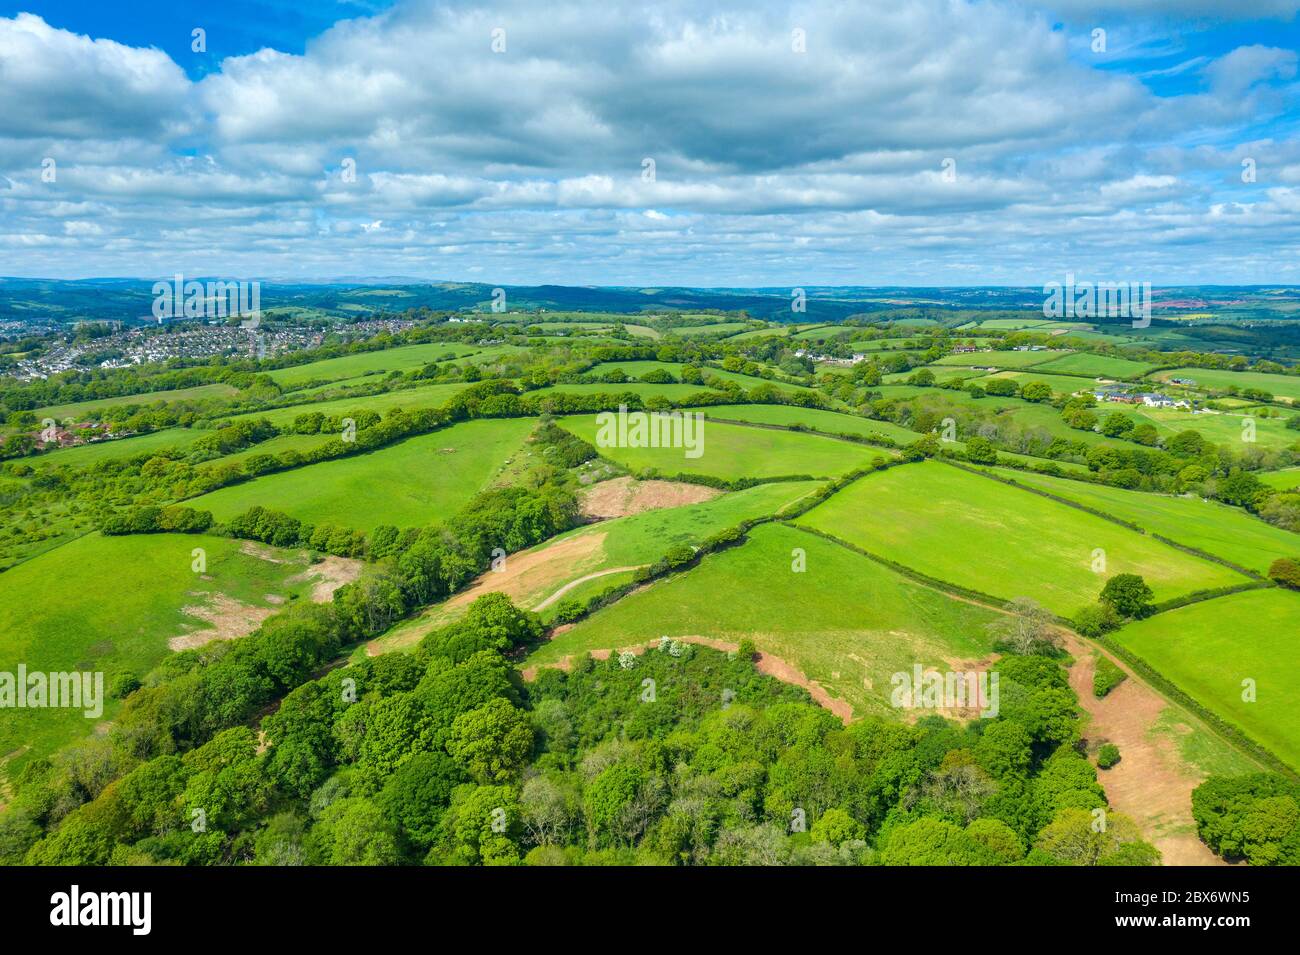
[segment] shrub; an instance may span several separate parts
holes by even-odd
[[[1286,588],[1300,590],[1300,561],[1289,558],[1279,558],[1270,565],[1268,573],[1269,578]]]
[[[1111,743],[1106,743],[1099,748],[1097,756],[1097,765],[1102,769],[1107,769],[1111,768],[1119,762],[1121,757],[1117,746]]]
[[[1096,638],[1118,629],[1123,621],[1113,606],[1103,601],[1080,610],[1073,621],[1074,628],[1081,634],[1090,638]]]
[[[1094,696],[1100,698],[1105,696],[1127,678],[1125,672],[1107,657],[1103,655],[1098,657],[1093,680],[1093,690]]]

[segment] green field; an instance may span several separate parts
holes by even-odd
[[[682,379],[683,364],[647,360],[643,361],[613,362],[600,363],[589,370],[588,374],[604,374],[617,369],[622,370],[629,379],[637,379],[650,371],[661,370],[668,372],[678,381]],[[811,390],[806,387],[778,380],[756,377],[728,371],[710,366],[703,369],[706,377],[712,376],[725,381],[731,381],[748,390],[764,384],[771,384],[779,390],[790,392]],[[692,385],[695,390],[703,389],[703,385]],[[611,384],[602,386],[608,388],[615,388],[620,386]],[[558,385],[561,388],[572,386]]]
[[[729,480],[797,475],[816,477],[833,477],[867,465],[883,451],[826,437],[724,424],[705,420],[702,426],[702,452],[697,458],[686,457],[684,448],[597,447],[602,456],[634,471],[652,469],[669,476],[681,473],[707,475]],[[562,426],[593,444],[597,443],[598,424],[596,415],[566,417],[559,422]]]
[[[946,366],[986,367],[991,366],[1001,369],[1014,369],[1040,365],[1071,353],[1057,350],[1025,351],[1002,350],[982,353],[951,354],[942,357],[935,364]]]
[[[1160,600],[1201,589],[1244,583],[1246,578],[1222,566],[1185,553],[1094,515],[938,462],[928,461],[866,476],[799,519],[799,523],[813,527],[936,578],[1001,598],[1030,596],[1058,614],[1071,615],[1095,600],[1107,577],[1122,573],[1141,573]],[[1098,547],[1106,552],[1106,574],[1093,573],[1092,563]]]
[[[1129,625],[1113,636],[1203,705],[1236,726],[1291,766],[1300,769],[1300,711],[1295,704],[1295,689],[1300,683],[1300,658],[1295,651],[1295,635],[1300,632],[1300,594],[1277,589],[1250,591],[1184,607]],[[1243,701],[1243,680],[1255,680],[1256,700]]]
[[[427,343],[374,351],[362,352],[271,371],[268,375],[283,388],[289,389],[310,381],[323,380],[334,381],[390,371],[407,371],[446,359],[455,359],[474,354],[482,350],[470,345],[455,343]]]
[[[307,564],[289,552],[275,552],[280,564],[242,553],[243,542],[204,535],[151,535],[108,537],[92,534],[66,544],[0,574],[0,671],[13,673],[21,662],[30,672],[104,671],[106,690],[114,672],[127,671],[141,677],[169,653],[168,639],[211,626],[181,611],[188,606],[204,605],[209,595],[218,594],[261,608],[271,608],[267,593],[286,599],[310,588],[309,582],[289,583]],[[76,709],[8,709],[0,723],[0,756],[22,750],[5,769],[14,770],[30,757],[46,755],[60,745],[89,734],[97,723]],[[194,547],[206,550],[206,574],[192,570]],[[107,705],[99,721],[110,720],[116,705]]]
[[[1106,405],[1127,414],[1139,423],[1150,422],[1161,436],[1168,437],[1185,430],[1196,430],[1212,443],[1233,446],[1240,451],[1246,447],[1244,438],[1249,432],[1246,422],[1248,417],[1253,424],[1254,443],[1263,448],[1272,449],[1288,448],[1300,442],[1300,432],[1288,429],[1283,418],[1268,418],[1231,413],[1194,413],[1188,410],[1134,406]]]
[[[1257,472],[1256,476],[1265,484],[1278,490],[1287,491],[1300,487],[1300,466],[1272,472]]]
[[[36,409],[33,413],[39,421],[50,416],[61,423],[67,419],[82,420],[84,412],[121,405],[146,405],[158,402],[170,402],[228,397],[238,394],[236,389],[226,384],[216,383],[182,389],[153,392],[54,405]]]
[[[1252,372],[1239,372],[1198,368],[1177,368],[1158,372],[1153,376],[1163,382],[1173,377],[1193,380],[1198,388],[1219,391],[1234,387],[1238,389],[1252,388],[1267,391],[1276,397],[1293,401],[1300,399],[1300,376],[1281,375]]]
[[[327,401],[309,401],[280,408],[251,412],[233,417],[231,421],[265,418],[278,427],[289,425],[300,415],[318,411],[326,415],[341,415],[355,410],[370,409],[382,415],[392,408],[411,409],[440,407],[467,385],[461,383],[427,385],[414,388],[360,397],[343,398]]]
[[[947,381],[959,378],[965,381],[975,381],[987,376],[988,372],[965,366],[960,367],[934,365],[930,366],[923,366],[933,374],[936,381]],[[921,369],[917,368],[906,372],[894,373],[883,376],[882,381],[889,384],[904,382]]]
[[[1082,390],[1090,391],[1096,384],[1088,379],[1074,376],[1043,373],[1037,369],[1027,371],[1011,371],[999,372],[989,377],[1006,379],[1014,381],[1021,386],[1031,382],[1042,382],[1050,386],[1055,394],[1073,394]]]
[[[911,670],[914,663],[947,668],[956,662],[986,657],[992,645],[986,627],[996,614],[911,582],[870,560],[816,536],[782,525],[761,525],[742,546],[705,558],[699,567],[634,594],[584,620],[531,655],[524,664],[552,662],[593,649],[626,647],[666,636],[699,636],[731,642],[752,638],[759,651],[782,658],[837,697],[852,703],[855,716],[897,712],[889,706],[892,673]],[[792,553],[801,548],[806,556],[806,571],[792,571]]]
[[[1086,353],[1075,353],[1059,358],[1037,367],[1041,371],[1083,376],[1090,378],[1103,377],[1121,379],[1139,378],[1154,366],[1149,363]]]
[[[711,418],[777,425],[785,427],[800,425],[810,430],[832,434],[849,433],[865,437],[882,436],[900,444],[908,444],[920,438],[920,434],[889,422],[866,418],[856,415],[785,405],[763,405],[748,404],[717,406],[696,409]]]
[[[1048,476],[994,468],[999,475],[1096,509],[1130,522],[1185,546],[1192,547],[1265,575],[1272,560],[1279,557],[1300,555],[1300,535],[1271,525],[1237,508],[1194,497],[1182,497],[1133,491]]]
[[[58,466],[85,467],[102,461],[127,458],[165,448],[186,448],[211,432],[197,429],[170,428],[144,434],[67,448],[61,448],[44,453],[33,459],[33,463],[38,466],[51,465]]]
[[[664,330],[668,333],[677,335],[687,338],[716,336],[721,337],[738,333],[747,330],[750,326],[745,322],[724,322],[715,324],[686,327],[677,327]]]
[[[187,502],[190,507],[211,510],[218,520],[227,520],[257,505],[284,512],[312,524],[333,524],[367,531],[382,523],[401,527],[423,525],[451,516],[501,471],[508,458],[519,450],[535,422],[531,419],[488,419],[465,422],[367,453],[272,474],[218,490]]]

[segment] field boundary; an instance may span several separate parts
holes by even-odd
[[[1279,772],[1292,780],[1300,780],[1300,774],[1265,747],[1253,740],[1234,724],[1226,720],[1192,697],[1163,675],[1140,656],[1108,634],[1094,639],[1101,647],[1117,656],[1152,686],[1168,698],[1191,712],[1226,741],[1242,750],[1269,768]]]
[[[1179,543],[1137,524],[1094,507],[1071,500],[1041,489],[1028,486],[1017,481],[994,474],[987,471],[948,459],[943,457],[944,462],[959,469],[1054,501],[1109,521],[1193,556],[1225,567],[1260,583],[1268,579],[1263,575],[1225,559],[1191,546]]]
[[[786,518],[779,518],[778,522],[795,529],[826,540],[873,561],[915,582],[965,600],[977,603],[996,610],[1004,610],[1010,599],[992,595],[933,577],[908,566],[871,552],[822,530],[795,523]],[[1068,621],[1053,614],[1054,621],[1068,626]]]

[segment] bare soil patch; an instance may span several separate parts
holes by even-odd
[[[315,580],[310,599],[316,603],[323,603],[331,600],[335,591],[360,577],[364,565],[362,561],[329,555],[319,562],[311,565],[299,574],[288,579],[290,583]]]
[[[1110,769],[1097,772],[1111,806],[1133,819],[1147,838],[1161,851],[1164,865],[1219,865],[1226,864],[1198,839],[1191,810],[1191,791],[1206,777],[1181,757],[1173,740],[1152,734],[1152,729],[1169,703],[1137,677],[1120,659],[1106,655],[1129,676],[1100,700],[1094,696],[1092,687],[1095,659],[1091,648],[1074,635],[1066,637],[1066,648],[1076,660],[1069,672],[1070,683],[1091,720],[1086,732],[1089,745],[1112,742],[1120,749],[1121,761]]]
[[[185,606],[182,613],[211,625],[206,629],[197,629],[172,637],[168,642],[169,649],[179,651],[202,646],[215,640],[231,640],[240,638],[254,631],[274,610],[245,603],[218,592],[209,595],[207,604]]]
[[[655,509],[681,506],[710,500],[723,493],[717,489],[688,483],[657,480],[638,481],[630,477],[623,477],[601,482],[583,492],[581,498],[581,512],[591,519],[605,519],[621,517]]]

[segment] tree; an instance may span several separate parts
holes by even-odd
[[[1135,422],[1127,416],[1119,412],[1111,412],[1101,423],[1101,433],[1108,437],[1117,438],[1123,437],[1133,430]]]
[[[1269,577],[1280,585],[1289,589],[1300,590],[1300,560],[1288,558],[1279,558],[1270,565],[1268,573]]]
[[[1106,743],[1099,748],[1097,756],[1097,764],[1102,769],[1108,769],[1117,764],[1120,760],[1120,753],[1118,747],[1112,743]]]
[[[378,806],[368,800],[360,798],[346,798],[329,805],[318,825],[328,864],[376,866],[397,864],[400,860],[394,825]]]
[[[1007,613],[989,625],[988,629],[995,639],[1017,654],[1034,654],[1055,650],[1059,643],[1059,638],[1053,630],[1054,620],[1053,615],[1030,597],[1018,597],[1004,605]]]
[[[525,715],[505,699],[497,698],[478,708],[462,714],[453,722],[447,745],[448,752],[480,783],[502,783],[514,777],[531,752],[535,734]]]
[[[1061,810],[1052,821],[1039,833],[1036,846],[1052,858],[1070,865],[1089,866],[1109,864],[1107,859],[1126,845],[1140,843],[1145,846],[1136,825],[1128,817],[1114,813],[1099,815],[1085,809],[1068,807]],[[1157,864],[1160,855],[1156,852],[1152,864]]]
[[[966,443],[966,455],[968,460],[976,464],[992,465],[997,463],[998,453],[996,446],[986,438],[976,435],[968,439]]]
[[[1154,596],[1153,592],[1140,575],[1126,573],[1117,575],[1108,580],[1101,591],[1100,598],[1103,602],[1110,604],[1120,614],[1126,617],[1141,618],[1149,614]]]
[[[1020,388],[1020,397],[1024,400],[1032,402],[1039,402],[1050,401],[1052,397],[1052,389],[1047,383],[1039,381],[1035,381],[1027,383]]]
[[[815,842],[826,842],[837,847],[846,841],[865,839],[866,831],[864,826],[843,809],[834,807],[827,810],[813,825],[810,831],[810,837]]]

